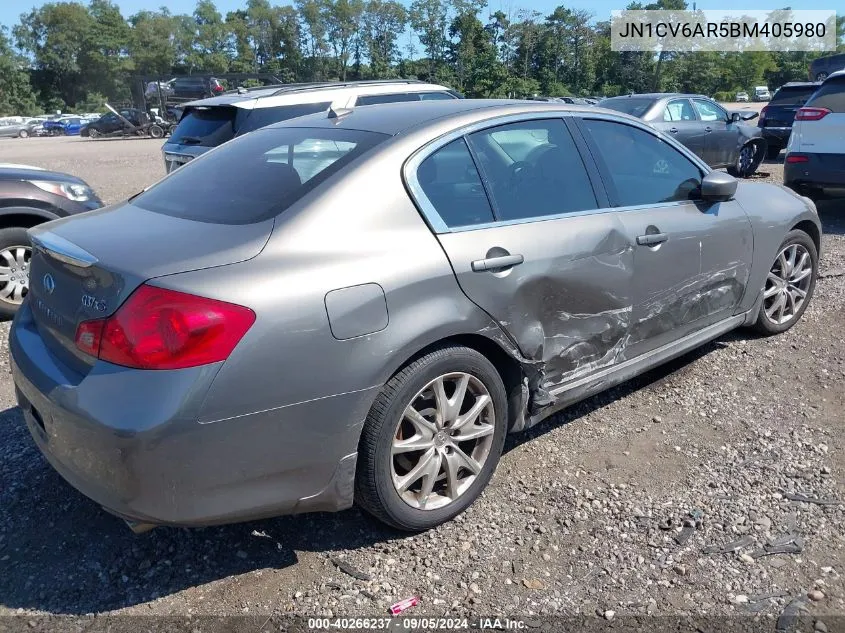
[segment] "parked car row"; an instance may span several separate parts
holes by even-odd
[[[640,119],[606,108],[525,101],[457,99],[443,87],[397,83],[309,89],[214,102],[185,111],[194,135],[177,129],[177,140],[186,147],[220,145],[122,204],[33,228],[29,292],[10,330],[10,362],[19,404],[36,445],[71,484],[140,531],[158,525],[207,525],[296,512],[341,510],[355,503],[400,530],[422,531],[452,519],[476,500],[494,474],[507,434],[532,427],[555,412],[744,325],[774,335],[797,324],[811,300],[817,275],[821,227],[813,202],[775,184],[738,182],[653,124],[706,123],[742,148],[741,122],[696,95],[634,96]],[[313,114],[247,130],[256,112],[295,107],[298,95]],[[25,180],[46,180],[34,171]]]
[[[758,116],[758,112],[744,111],[729,112],[713,100],[703,95],[654,93],[656,94],[637,94],[606,99],[600,102],[598,106],[626,113],[646,121],[653,127],[677,139],[714,168],[725,168],[734,176],[746,178],[754,173],[766,155],[766,142],[759,128],[745,123]]]

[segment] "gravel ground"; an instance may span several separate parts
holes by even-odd
[[[813,302],[799,325],[777,338],[758,338],[744,331],[735,332],[667,366],[575,406],[524,435],[511,437],[497,472],[483,498],[454,522],[414,537],[388,530],[356,509],[334,515],[310,515],[204,529],[160,529],[138,536],[65,484],[38,453],[24,427],[8,374],[6,324],[1,325],[0,434],[0,614],[229,614],[380,615],[397,599],[419,596],[413,615],[599,615],[609,620],[630,614],[687,615],[754,615],[770,631],[786,605],[803,608],[831,631],[845,624],[845,494],[844,488],[845,374],[845,203],[821,205],[825,231],[820,278]],[[0,142],[0,161],[29,163],[80,174],[110,203],[133,193],[164,175],[158,142],[149,140],[32,139]],[[782,180],[782,164],[768,161],[754,180]]]

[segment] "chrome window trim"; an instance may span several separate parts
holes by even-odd
[[[418,149],[406,160],[402,170],[402,175],[412,199],[435,234],[455,233],[537,222],[558,220],[573,217],[679,206],[694,203],[694,201],[686,200],[630,206],[605,207],[548,215],[543,215],[464,226],[448,227],[425,194],[416,176],[420,164],[433,153],[455,140],[485,129],[507,124],[531,120],[576,118],[602,120],[629,125],[651,134],[660,140],[668,143],[701,170],[703,176],[714,170],[684,145],[638,119],[606,112],[544,110],[540,112],[528,112],[504,115],[478,121],[451,131],[429,142]]]

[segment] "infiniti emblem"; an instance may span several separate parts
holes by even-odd
[[[54,279],[50,273],[44,275],[42,280],[43,286],[47,294],[52,294],[55,288],[55,283]]]

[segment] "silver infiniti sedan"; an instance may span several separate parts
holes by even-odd
[[[494,473],[507,433],[522,431],[559,410],[744,325],[772,335],[794,326],[808,306],[816,280],[821,229],[814,204],[779,185],[743,183],[708,166],[682,145],[628,115],[597,108],[533,102],[452,100],[364,107],[305,117],[262,129],[214,149],[123,204],[32,228],[31,287],[11,330],[12,371],[27,425],[46,458],[71,484],[140,531],[156,525],[203,525],[307,511],[342,510],[356,503],[398,529],[423,530],[449,520],[476,500]]]

